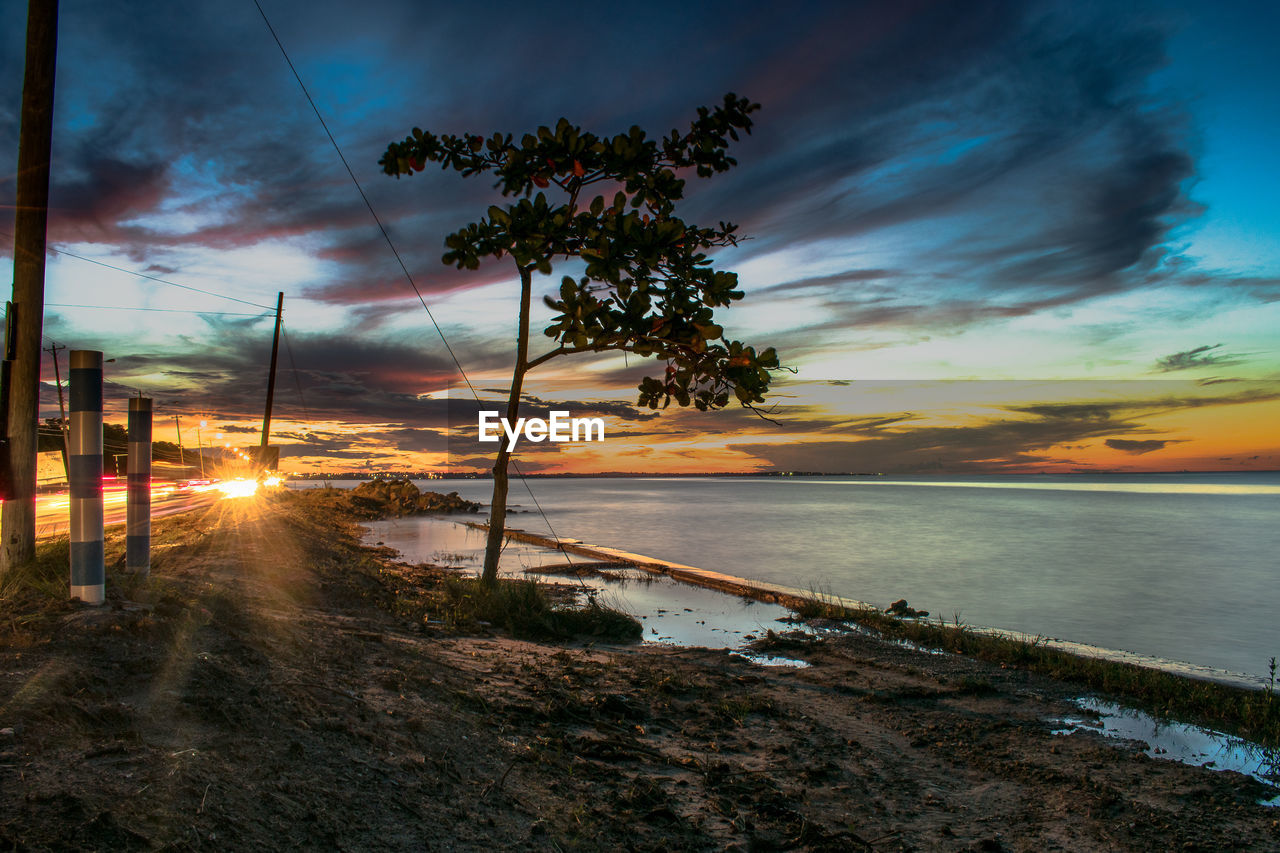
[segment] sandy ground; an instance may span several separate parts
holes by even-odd
[[[285,496],[220,504],[204,514],[160,522],[153,579],[142,587],[111,585],[108,608],[89,609],[25,595],[0,606],[0,849],[818,850],[1279,850],[1280,811],[1255,804],[1267,789],[1247,777],[1161,761],[1088,734],[1054,736],[1052,719],[1080,713],[1066,702],[1075,692],[1050,680],[946,655],[922,654],[857,635],[779,650],[813,663],[806,669],[762,668],[724,652],[690,649],[539,644],[492,636],[462,636],[423,624],[413,602],[441,576],[440,570],[395,564],[388,553],[362,549],[348,520],[318,513],[319,499]]]

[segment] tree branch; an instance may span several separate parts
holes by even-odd
[[[623,346],[612,344],[602,344],[597,346],[577,347],[566,347],[562,346],[541,355],[527,363],[527,369],[531,369],[558,356],[594,352],[619,351],[625,352],[638,353],[637,347],[631,346]],[[671,357],[668,351],[656,349],[649,354],[661,357]]]

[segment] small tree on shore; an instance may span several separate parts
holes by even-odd
[[[640,382],[638,404],[652,408],[676,404],[706,410],[724,407],[734,398],[746,408],[762,402],[779,362],[776,352],[725,339],[712,313],[743,297],[735,273],[715,270],[705,251],[737,244],[736,226],[722,221],[712,229],[689,224],[675,216],[675,203],[683,197],[686,174],[707,177],[737,165],[726,149],[752,126],[751,114],[760,106],[730,93],[715,109],[700,107],[688,130],[653,140],[639,127],[608,138],[593,135],[561,118],[554,128],[544,127],[515,141],[512,135],[435,135],[416,128],[403,141],[391,143],[379,162],[388,176],[411,176],[432,161],[467,177],[493,171],[502,195],[520,197],[518,202],[488,208],[487,216],[447,236],[443,263],[476,270],[484,257],[511,258],[521,283],[516,359],[506,412],[508,423],[517,420],[524,377],[530,370],[564,355],[621,351],[665,360],[665,372]],[[546,304],[558,313],[544,332],[555,346],[530,358],[529,324],[533,272],[551,275],[554,259],[578,259],[586,265],[580,278],[564,276],[557,297],[545,297]],[[494,487],[482,580],[495,583],[507,505],[509,449],[501,441],[493,471]],[[591,186],[604,191],[585,201],[584,191]],[[554,188],[558,201],[551,201],[543,191]]]

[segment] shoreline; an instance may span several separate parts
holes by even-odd
[[[814,604],[853,615],[862,612],[885,613],[882,609],[865,601],[766,582],[695,567],[564,537],[555,538],[509,527],[505,532],[508,538],[558,551],[566,551],[598,561],[624,563],[688,584],[799,610]],[[1073,655],[1156,670],[1173,676],[1196,679],[1226,686],[1260,691],[1267,689],[1267,682],[1263,677],[1213,668],[1197,664],[989,626],[964,625],[964,630],[996,639],[1047,646]],[[482,522],[460,522],[475,529],[488,530]]]
[[[1256,688],[1266,682],[1268,658],[1277,655],[1269,614],[1278,593],[1268,580],[1271,534],[1248,534],[1274,510],[1277,495],[1163,494],[1134,493],[1097,495],[1074,492],[915,488],[884,483],[840,487],[837,477],[805,484],[785,478],[758,480],[739,494],[731,483],[697,478],[688,482],[563,480],[545,483],[542,503],[551,514],[553,530],[530,515],[507,519],[543,536],[570,538],[692,568],[760,579],[791,593],[837,595],[883,607],[901,598],[950,622],[953,616],[1001,635],[1041,641],[1047,637],[1078,653],[1153,666],[1195,677]],[[727,529],[759,510],[771,513],[767,524],[743,527],[730,538],[705,530],[679,509],[685,499],[708,502],[701,515]],[[487,500],[479,483],[433,481],[418,486],[459,492],[474,501]],[[827,532],[822,512],[855,512],[860,523],[847,530],[838,525]],[[921,532],[898,543],[899,528]],[[1213,554],[1205,550],[1219,540],[1225,545]],[[1089,536],[1092,524],[1100,525],[1100,536]],[[535,510],[527,498],[519,508]],[[986,521],[994,511],[1002,522]],[[1074,526],[1059,519],[1079,518]]]
[[[1231,751],[1238,745],[1265,757],[1247,766],[1274,764],[1276,744],[1280,743],[1280,719],[1274,699],[1274,687],[1224,673],[1119,651],[1024,634],[916,618],[904,601],[900,612],[881,610],[863,602],[835,598],[715,572],[563,537],[559,540],[513,528],[506,539],[535,548],[516,558],[522,563],[540,554],[573,553],[589,561],[583,564],[595,590],[607,589],[634,571],[669,583],[658,588],[656,604],[652,592],[622,607],[652,625],[655,619],[697,620],[699,625],[719,624],[720,634],[658,636],[657,640],[688,648],[722,649],[766,665],[806,665],[786,650],[829,636],[832,629],[855,630],[924,653],[958,655],[1049,675],[1065,683],[1075,683],[1083,694],[1114,699],[1115,714],[1144,717],[1152,730],[1184,731],[1189,739],[1217,743],[1216,750]],[[750,624],[706,605],[705,595],[686,596],[679,591],[701,589],[718,598],[752,600],[783,611],[769,618],[808,623],[808,637],[759,621],[754,631],[743,626]],[[485,524],[436,517],[414,535],[436,535],[425,530],[467,529],[483,536]],[[524,573],[577,575],[571,563],[524,569]],[[1116,731],[1132,729],[1131,723],[1117,726]],[[413,536],[401,545],[413,549]]]

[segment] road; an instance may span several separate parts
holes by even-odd
[[[186,483],[163,483],[152,485],[152,519],[206,507],[221,499],[250,495],[256,488],[256,482],[247,480],[211,480]],[[69,527],[69,494],[65,491],[37,495],[36,524],[38,538],[47,538],[66,534]],[[104,480],[104,522],[107,526],[126,522],[126,488],[123,480]]]

